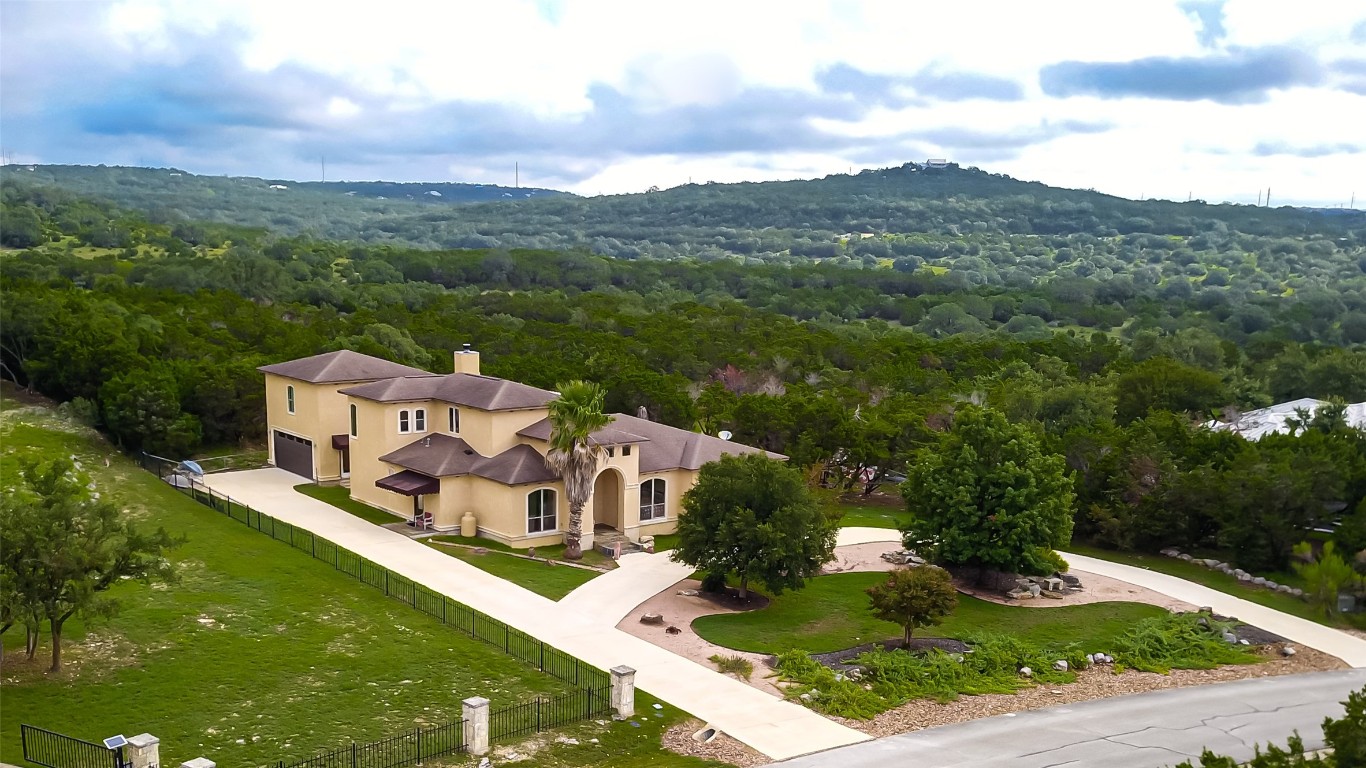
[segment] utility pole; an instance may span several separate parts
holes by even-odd
[[[1258,194],[1257,202],[1257,206],[1260,207],[1262,203],[1262,193],[1259,187],[1257,194]]]
[[[321,174],[321,180],[324,184],[326,180],[325,167],[325,154],[320,156]]]
[[[1266,207],[1270,207],[1271,193],[1271,189],[1269,186],[1266,194],[1265,203]]]

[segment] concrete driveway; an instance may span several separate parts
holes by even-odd
[[[667,560],[644,560],[638,567],[629,560],[618,576],[568,602],[556,603],[395,532],[377,526],[292,489],[305,480],[283,470],[272,468],[210,475],[204,479],[211,488],[257,510],[320,535],[376,563],[509,624],[604,670],[622,664],[637,669],[636,684],[643,690],[709,723],[772,759],[783,759],[868,740],[869,736],[833,722],[801,706],[778,699],[741,682],[615,629],[615,623],[643,600],[641,592],[666,579],[679,580]]]
[[[1311,749],[1323,746],[1321,724],[1326,716],[1340,717],[1347,694],[1366,685],[1366,670],[1353,670],[1262,678],[1139,694],[1012,714],[913,732],[774,764],[782,768],[878,768],[913,765],[940,768],[1045,768],[1053,765],[1074,768],[1159,768],[1190,759],[1196,764],[1204,747],[1243,761],[1252,758],[1254,744],[1281,744],[1297,730]]]

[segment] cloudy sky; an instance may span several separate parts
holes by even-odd
[[[512,183],[516,163],[523,183],[591,194],[637,191],[686,183],[811,177],[940,157],[1017,177],[1138,197],[1255,202],[1260,189],[1272,188],[1273,203],[1346,204],[1354,192],[1366,208],[1366,4],[1357,0],[1104,0],[884,2],[780,0],[480,1],[135,0],[104,2],[0,0],[0,147],[7,161],[172,166],[198,173],[317,180],[325,156],[327,178]]]

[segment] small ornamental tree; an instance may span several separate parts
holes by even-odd
[[[678,543],[670,557],[711,574],[735,574],[739,579],[739,597],[747,598],[750,579],[757,580],[774,594],[800,587],[833,557],[837,525],[814,500],[800,473],[783,462],[756,453],[739,456],[725,456],[702,467],[696,484],[683,496],[683,512],[678,521]]]
[[[966,405],[955,414],[952,427],[938,446],[921,452],[901,490],[914,520],[905,532],[906,545],[942,564],[977,566],[1005,572],[1050,573],[1058,566],[1052,550],[1071,542],[1073,493],[1062,456],[1043,454],[1036,436],[1027,427],[1011,423],[998,411]]]
[[[868,589],[871,610],[877,618],[901,625],[904,630],[904,645],[909,647],[914,628],[937,625],[958,606],[957,594],[948,572],[932,565],[889,571],[887,580]]]

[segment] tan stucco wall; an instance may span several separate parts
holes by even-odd
[[[346,434],[349,429],[349,416],[347,408],[347,396],[340,394],[338,390],[354,386],[357,382],[321,384],[312,384],[271,374],[265,374],[269,452],[271,464],[275,463],[272,431],[278,430],[309,439],[314,445],[314,476],[319,481],[335,481],[341,477],[340,452],[332,448],[331,435]],[[292,414],[287,411],[287,388],[292,385],[295,389],[295,410]]]
[[[639,477],[638,481],[627,489],[627,514],[623,531],[631,540],[638,540],[641,535],[657,535],[675,532],[681,508],[682,497],[696,482],[698,472],[680,469],[647,474]],[[641,482],[662,477],[666,482],[665,519],[648,521],[642,524],[639,517]]]
[[[478,521],[479,534],[516,547],[543,546],[563,543],[564,533],[568,520],[568,506],[561,482],[507,486],[482,478],[467,478],[466,492],[457,504],[463,516],[465,509],[473,512]],[[550,533],[528,534],[526,516],[527,498],[530,494],[545,487],[556,491],[558,529]]]

